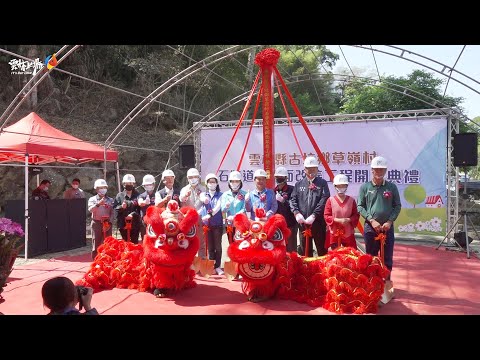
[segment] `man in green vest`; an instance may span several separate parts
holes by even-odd
[[[394,227],[393,225],[401,210],[401,202],[398,189],[395,183],[385,180],[387,169],[387,160],[381,156],[377,156],[371,161],[372,180],[361,185],[357,202],[358,206],[358,211],[365,220],[364,231],[364,237],[366,253],[377,257],[380,249],[380,241],[374,239],[382,232],[386,235],[384,250],[384,261],[389,273],[386,278],[385,285],[385,291],[381,301],[384,303],[390,301],[393,296],[393,284],[390,278],[393,264],[394,234]]]

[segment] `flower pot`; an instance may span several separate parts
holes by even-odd
[[[8,279],[13,269],[14,262],[17,257],[18,253],[17,251],[12,251],[9,258],[5,262],[5,263],[0,264],[0,295],[3,291],[3,289],[6,285]]]

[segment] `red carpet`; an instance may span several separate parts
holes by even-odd
[[[387,304],[379,308],[377,315],[415,315],[480,314],[480,260],[474,255],[467,259],[466,254],[449,251],[428,246],[396,244],[395,249],[393,279],[395,290],[395,298]],[[276,299],[260,303],[250,303],[241,291],[241,282],[228,282],[223,276],[213,276],[207,279],[197,276],[197,288],[182,291],[170,298],[157,299],[152,294],[123,289],[107,290],[94,294],[92,304],[101,314],[108,315],[133,314],[206,315],[334,315],[326,310],[290,301]],[[42,304],[41,287],[46,280],[55,276],[66,276],[75,281],[79,279],[90,265],[90,254],[41,261],[30,265],[19,266],[14,269],[2,294],[4,299],[0,304],[0,312],[6,315],[42,315],[47,313]]]

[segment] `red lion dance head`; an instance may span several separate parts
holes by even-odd
[[[143,241],[144,251],[144,257],[146,261],[146,272],[143,278],[143,288],[151,288],[158,297],[166,296],[167,291],[190,288],[196,285],[193,279],[195,274],[191,267],[194,258],[199,248],[199,240],[196,234],[196,224],[198,220],[198,214],[196,210],[190,207],[179,209],[176,201],[170,200],[165,210],[154,206],[148,208],[144,220],[146,224],[146,234]]]
[[[196,224],[198,220],[198,213],[192,208],[188,208],[178,209],[178,204],[175,200],[170,200],[165,209],[152,206],[148,208],[144,220],[146,224],[146,234],[144,240],[144,257],[154,264],[164,267],[183,267],[188,264],[190,266],[199,248],[199,240],[196,234]]]
[[[194,258],[199,248],[199,240],[196,234],[196,224],[198,220],[198,213],[194,208],[186,207],[179,210],[177,201],[171,200],[165,209],[153,206],[149,207],[144,218],[147,227],[145,236],[143,240],[143,246],[111,237],[106,238],[104,243],[98,249],[98,255],[82,279],[78,281],[76,285],[90,286],[97,290],[113,288],[113,287],[137,289],[141,291],[153,290],[158,297],[165,297],[168,291],[190,288],[196,285],[193,279],[195,275],[194,271],[190,269]]]
[[[276,272],[276,267],[284,260],[286,253],[286,244],[290,231],[283,216],[277,214],[273,216],[265,222],[248,220],[246,214],[237,214],[234,218],[234,226],[236,230],[234,235],[233,240],[228,249],[228,255],[230,259],[238,264],[238,271],[244,279],[242,289],[252,301],[257,301],[260,299],[271,297],[275,291],[274,280]],[[261,218],[265,217],[264,209],[256,209],[256,214],[257,218]]]

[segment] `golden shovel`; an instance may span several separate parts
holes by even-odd
[[[237,263],[233,261],[229,260],[231,261],[225,261],[224,266],[224,271],[226,278],[230,281],[231,281],[236,278],[237,274],[238,274],[237,267]],[[226,231],[227,233],[227,237],[230,245],[233,241],[233,226],[228,222],[227,223]]]
[[[213,260],[209,260],[208,257],[208,236],[209,226],[207,225],[203,225],[203,229],[205,241],[205,260],[201,259],[200,262],[200,266],[199,270],[201,275],[204,277],[209,278],[211,275],[214,269],[214,265],[215,261]]]
[[[200,271],[201,257],[197,256],[195,256],[193,262],[193,268],[195,272],[195,274],[199,272]]]

